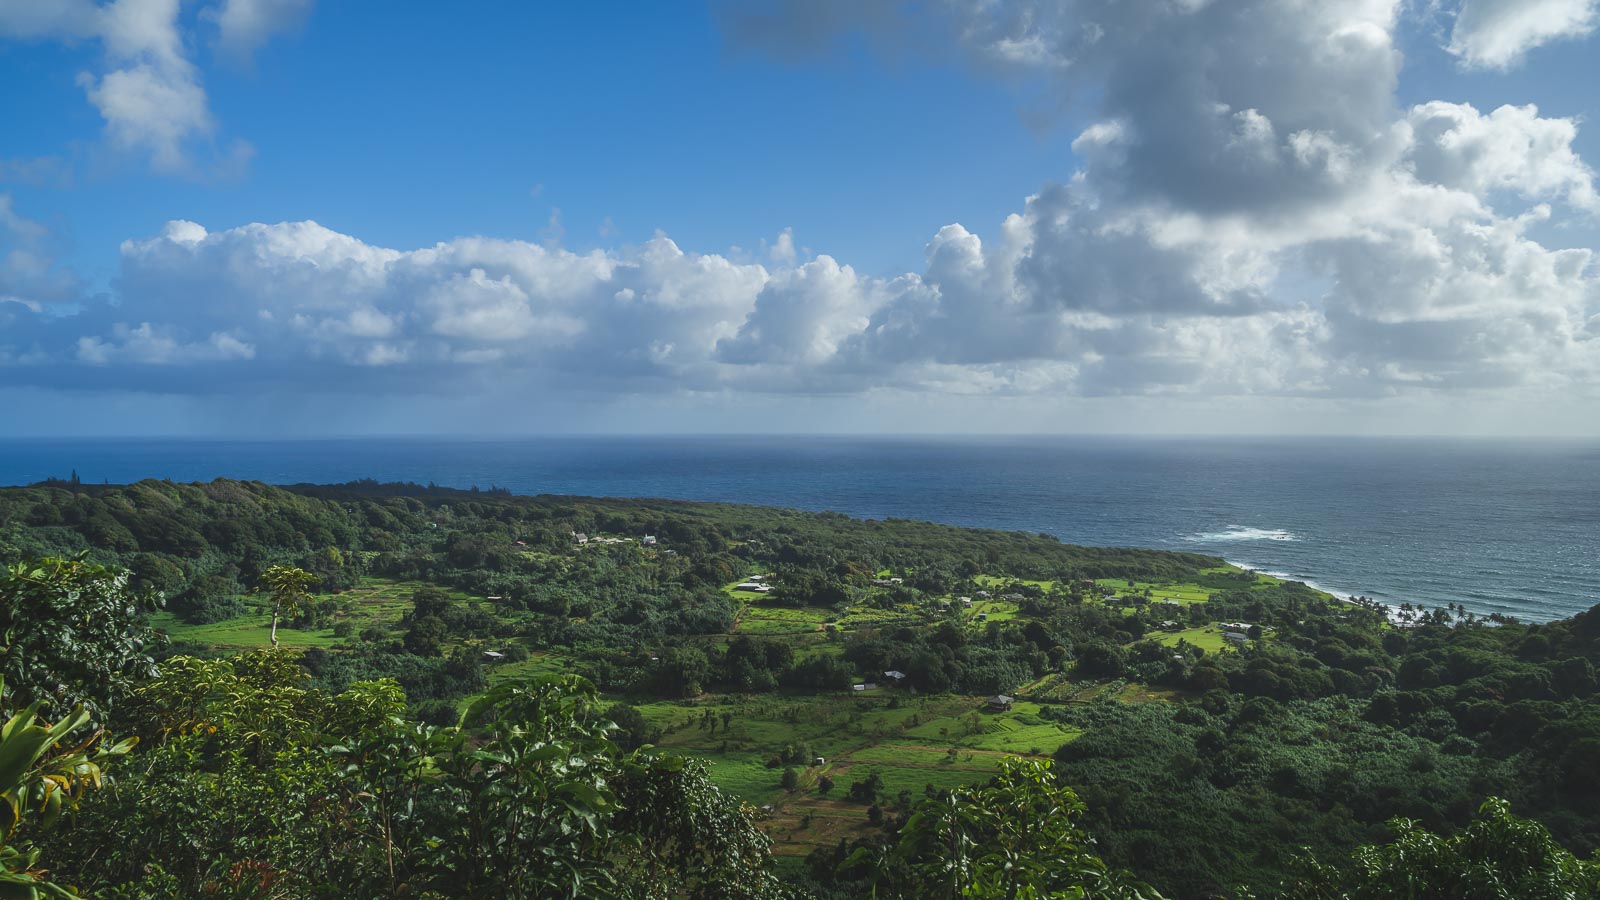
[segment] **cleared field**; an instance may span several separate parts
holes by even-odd
[[[987,589],[991,589],[1012,584],[1018,584],[1032,586],[1044,591],[1052,590],[1056,582],[1050,581],[1002,577],[987,575],[976,575],[973,580]]]
[[[331,600],[336,604],[331,623],[350,622],[354,633],[373,625],[392,629],[411,608],[413,593],[427,583],[415,581],[398,581],[370,577],[362,579],[358,586],[338,594],[323,593],[312,595],[319,600]],[[270,646],[270,607],[258,597],[248,596],[242,598],[252,611],[242,616],[211,624],[195,625],[170,612],[157,613],[151,622],[175,641],[202,643],[221,648],[242,649]],[[329,647],[341,643],[346,639],[334,636],[332,627],[307,630],[288,627],[280,621],[278,632],[280,645],[290,647]],[[446,590],[452,600],[465,601],[471,597],[463,592]]]
[[[754,602],[744,607],[737,615],[734,631],[743,633],[764,634],[790,634],[820,631],[826,623],[833,621],[837,615],[830,610],[811,608],[800,608],[764,605]]]
[[[983,698],[941,696],[923,699],[885,688],[868,695],[721,697],[699,702],[657,702],[638,707],[647,720],[664,731],[659,747],[708,759],[713,779],[721,786],[758,807],[771,807],[763,824],[781,855],[803,855],[815,846],[835,844],[843,836],[859,836],[872,828],[866,821],[866,804],[844,800],[851,783],[876,775],[883,781],[879,802],[891,809],[903,792],[914,803],[928,784],[944,790],[990,778],[1004,756],[1038,752],[1047,755],[1078,734],[1039,717],[1040,705],[1022,700],[1008,712],[985,712]],[[779,786],[785,765],[769,766],[787,748],[805,752],[804,760],[795,766],[802,786],[792,793]],[[824,775],[835,783],[828,795],[817,792]],[[804,765],[821,756],[822,765]]]
[[[1209,653],[1220,653],[1231,649],[1220,628],[1213,625],[1190,628],[1175,632],[1157,631],[1148,633],[1146,637],[1168,646],[1177,646],[1181,639]]]
[[[971,608],[962,609],[964,616],[970,623],[977,623],[979,614],[985,615],[985,621],[1009,621],[1018,618],[1019,612],[1017,604],[1009,601],[997,600],[977,600]]]
[[[221,648],[248,649],[270,646],[270,614],[254,614],[205,625],[190,625],[171,612],[160,612],[151,617],[152,624],[158,629],[166,632],[172,640],[205,644]],[[280,623],[278,635],[280,645],[287,647],[328,647],[340,643],[343,639],[334,636],[331,629],[313,630],[302,630],[285,627]]]

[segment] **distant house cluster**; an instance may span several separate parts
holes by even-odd
[[[573,531],[572,535],[575,545],[581,546],[590,544],[607,545],[613,545],[634,542],[633,538],[609,536],[591,536],[585,533]],[[659,542],[657,536],[647,534],[638,539],[638,543],[644,547],[659,547]],[[669,555],[673,555],[673,551],[663,551]]]
[[[1249,632],[1252,627],[1251,623],[1235,622],[1218,622],[1218,626],[1222,630],[1224,639],[1232,644],[1242,646],[1250,640]]]
[[[873,584],[880,587],[890,587],[903,585],[904,579],[900,577],[883,577],[874,579]]]

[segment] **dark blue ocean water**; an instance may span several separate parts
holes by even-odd
[[[364,477],[466,487],[499,485],[518,492],[677,498],[779,505],[877,518],[896,516],[965,525],[1047,532],[1073,543],[1195,550],[1310,582],[1341,595],[1362,594],[1393,604],[1459,602],[1480,613],[1501,612],[1532,621],[1562,617],[1600,603],[1600,444],[1420,440],[1016,438],[591,437],[499,440],[379,439],[276,442],[165,440],[0,440],[0,484],[28,483],[76,469],[83,481],[125,482],[150,477],[189,481],[225,476],[278,483],[342,481]]]

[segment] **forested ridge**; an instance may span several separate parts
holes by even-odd
[[[1449,610],[1388,612],[1360,598],[1342,600],[1193,554],[1069,546],[1052,537],[729,504],[544,496],[373,482],[276,487],[254,482],[80,484],[71,479],[0,491],[4,709],[74,726],[18,773],[8,860],[19,885],[73,884],[98,896],[843,896],[965,892],[971,896],[1468,896],[1597,896],[1600,876],[1589,859],[1600,845],[1600,609],[1539,626]],[[1437,884],[1443,893],[1395,893],[1405,884]]]

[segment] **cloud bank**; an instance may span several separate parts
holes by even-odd
[[[1579,124],[1523,104],[1484,110],[1446,100],[1398,106],[1400,4],[1394,0],[1299,0],[1041,3],[976,0],[942,7],[941,32],[979,67],[1001,67],[1047,81],[1097,113],[1075,141],[1064,181],[1045,185],[988,234],[952,223],[929,238],[921,271],[875,278],[830,255],[801,256],[786,232],[763,258],[688,252],[663,235],[641,245],[582,253],[524,241],[465,236],[419,249],[384,248],[307,221],[213,229],[184,220],[123,244],[113,298],[68,300],[23,219],[0,217],[11,262],[1,266],[0,369],[9,383],[194,393],[339,386],[374,393],[580,389],[632,395],[671,392],[840,395],[886,390],[963,396],[1376,398],[1444,394],[1593,397],[1600,386],[1600,269],[1591,248],[1559,246],[1559,225],[1600,215],[1593,172],[1572,148]],[[1531,26],[1511,4],[1471,0],[1459,10],[1448,49],[1466,66],[1504,68],[1545,42],[1591,28],[1593,3],[1558,2]],[[815,51],[838,28],[898,29],[899,5],[777,4],[729,13],[735,39],[791,57]],[[260,4],[251,22],[277,22],[282,4]]]

